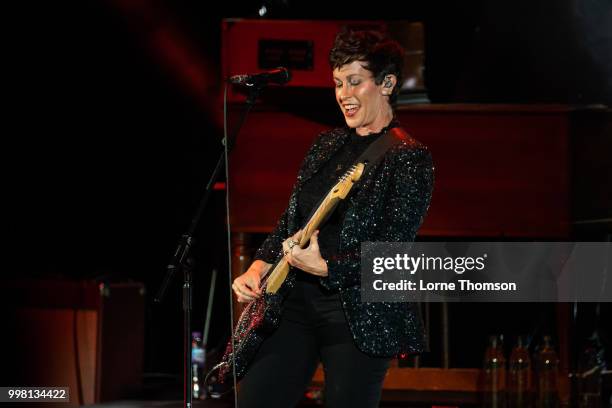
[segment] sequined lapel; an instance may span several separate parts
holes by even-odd
[[[317,147],[308,158],[303,172],[298,180],[298,190],[302,184],[312,177],[348,140],[350,135],[346,128],[339,128],[333,130],[322,139]]]
[[[298,196],[303,184],[313,176],[349,139],[350,134],[346,128],[339,128],[331,131],[322,137],[313,148],[310,153],[305,159],[302,169],[298,175],[294,191],[289,200],[288,213],[288,230],[291,236],[301,227],[297,223],[297,216]]]

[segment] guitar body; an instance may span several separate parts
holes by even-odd
[[[233,343],[230,338],[221,362],[214,368],[219,370],[218,380],[223,383],[228,382],[234,374],[234,363],[236,380],[241,379],[246,373],[249,365],[264,340],[272,334],[279,326],[282,312],[282,303],[294,285],[293,279],[285,279],[275,293],[270,293],[266,290],[269,279],[262,286],[263,295],[248,304],[244,309],[234,329]],[[286,278],[289,271],[289,265],[282,260],[274,265],[270,270],[275,271],[281,263],[287,266],[281,268]]]

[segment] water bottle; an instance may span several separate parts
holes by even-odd
[[[605,369],[604,350],[600,341],[598,333],[594,332],[587,342],[579,358],[578,365],[579,403],[579,408],[602,408],[602,373]]]
[[[203,388],[205,361],[206,354],[202,339],[202,332],[192,332],[192,366],[193,388],[192,393],[193,399],[205,399],[205,391]]]
[[[506,373],[506,367],[501,336],[489,336],[489,343],[484,355],[483,372],[483,393],[482,406],[488,408],[501,408],[505,407]]]
[[[532,406],[531,395],[532,384],[531,361],[527,347],[522,336],[518,336],[516,344],[511,353],[509,361],[508,392],[508,408],[528,408]]]
[[[536,365],[538,381],[537,408],[559,408],[558,382],[558,357],[552,345],[552,340],[550,336],[544,336],[542,346],[537,354],[537,358]]]

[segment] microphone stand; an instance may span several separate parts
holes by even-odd
[[[155,303],[161,303],[166,294],[169,285],[177,273],[183,272],[183,299],[182,303],[183,313],[183,336],[184,358],[183,383],[184,391],[184,408],[192,408],[193,390],[192,359],[191,326],[192,296],[192,277],[193,259],[190,253],[194,242],[193,236],[196,230],[202,214],[208,202],[212,188],[223,168],[225,160],[225,151],[222,151],[210,178],[205,188],[203,195],[193,216],[189,227],[186,233],[182,234],[171,261],[167,267],[163,280],[154,299]],[[238,134],[252,108],[255,104],[258,94],[265,84],[256,84],[249,87],[250,91],[246,100],[246,104],[239,119],[238,124],[228,141],[223,138],[223,144],[227,143],[228,154],[234,146]]]

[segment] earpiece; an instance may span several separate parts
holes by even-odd
[[[391,88],[393,85],[391,81],[392,80],[385,80],[384,87],[389,88]]]

